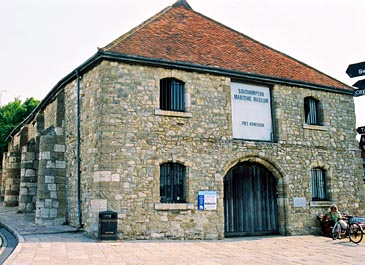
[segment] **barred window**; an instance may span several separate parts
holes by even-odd
[[[181,111],[181,112],[185,111],[184,92],[184,83],[181,81],[174,78],[165,78],[160,80],[160,109],[162,110],[177,111]]]
[[[160,166],[160,203],[186,203],[185,188],[185,166],[177,163],[165,163]]]
[[[306,97],[304,100],[305,119],[305,123],[309,125],[321,125],[322,121],[321,108],[320,101],[317,100],[311,97]]]
[[[326,185],[325,172],[323,169],[319,168],[315,168],[311,169],[311,173],[312,193],[312,200],[314,201],[327,200],[327,194]]]

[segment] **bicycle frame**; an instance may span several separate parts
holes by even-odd
[[[356,222],[352,222],[352,217],[350,217],[343,219],[346,223],[346,228],[341,227],[341,223],[339,219],[335,224],[332,229],[332,238],[333,240],[337,239],[341,237],[341,234],[345,233],[345,237],[349,237],[350,241],[357,244],[360,243],[363,237],[363,232],[364,234],[362,227]]]

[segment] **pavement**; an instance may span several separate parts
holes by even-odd
[[[34,213],[18,213],[16,207],[5,207],[0,203],[0,225],[17,238],[18,242],[15,248],[2,264],[7,265],[30,265],[63,264],[91,265],[95,264],[148,265],[185,265],[190,264],[201,265],[264,264],[343,264],[364,264],[365,258],[365,239],[359,244],[351,243],[348,239],[334,240],[330,238],[318,236],[275,236],[232,238],[219,240],[180,241],[164,240],[157,241],[135,240],[98,241],[89,237],[85,234],[70,226],[65,225],[59,226],[44,226],[34,225]],[[0,249],[0,259],[2,254]]]

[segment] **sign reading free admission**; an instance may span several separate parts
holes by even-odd
[[[240,139],[270,141],[272,140],[272,124],[271,105],[270,88],[267,87],[233,82],[231,85],[232,118],[233,138]]]

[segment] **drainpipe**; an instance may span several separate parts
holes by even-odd
[[[77,79],[77,192],[78,210],[78,214],[79,228],[83,227],[82,219],[81,200],[81,160],[80,147],[81,143],[80,128],[80,114],[81,112],[80,101],[81,87],[80,89],[81,84],[80,83],[82,78],[79,74],[78,70],[75,70],[76,75]]]

